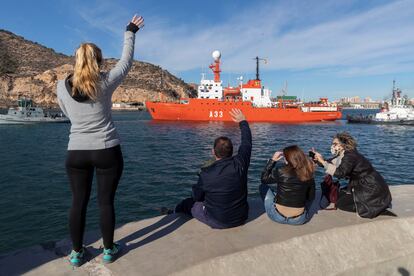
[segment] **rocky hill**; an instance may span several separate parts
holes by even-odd
[[[0,106],[10,105],[20,96],[27,96],[32,98],[36,104],[44,106],[56,106],[56,86],[57,80],[62,79],[73,70],[74,58],[54,51],[54,50],[41,45],[35,42],[29,41],[8,31],[0,30]],[[127,77],[121,85],[115,92],[113,98],[113,102],[143,102],[146,100],[158,100],[160,99],[173,101],[181,97],[191,97],[195,95],[194,88],[160,67],[152,64],[138,61],[134,61],[133,66]],[[117,61],[116,59],[106,59],[103,66],[103,70],[105,71],[113,67]]]

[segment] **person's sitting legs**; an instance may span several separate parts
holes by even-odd
[[[209,216],[206,210],[203,202],[195,202],[191,210],[192,217],[193,217],[199,221],[209,226],[214,229],[222,229],[229,228],[225,226],[216,221]]]
[[[277,211],[274,201],[276,194],[267,184],[261,184],[259,187],[259,191],[262,198],[264,202],[264,207],[267,214],[270,219],[274,221],[282,224],[297,225],[301,225],[307,222],[308,221],[307,216],[307,211],[300,215],[295,217],[286,217]]]
[[[176,206],[174,210],[175,213],[183,213],[187,215],[192,216],[191,211],[193,205],[197,202],[193,200],[194,199],[190,197],[183,200],[178,204]]]

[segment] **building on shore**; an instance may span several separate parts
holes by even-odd
[[[353,97],[346,97],[342,98],[338,101],[337,102],[338,106],[339,106],[346,109],[346,108],[353,109],[378,109],[382,106],[382,102],[372,100],[372,98],[368,97],[367,97],[362,100],[360,96],[355,96]]]
[[[118,102],[116,102],[112,104],[112,109],[115,110],[145,110],[145,103],[140,102],[128,103]]]

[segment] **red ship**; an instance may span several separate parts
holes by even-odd
[[[274,122],[287,123],[327,121],[333,121],[341,118],[342,115],[337,106],[329,103],[327,98],[321,98],[320,101],[313,103],[302,103],[296,100],[296,97],[286,97],[280,96],[275,100],[270,98],[271,91],[263,87],[259,75],[259,58],[256,56],[256,79],[243,83],[242,77],[239,78],[240,84],[236,87],[223,87],[220,78],[220,61],[221,55],[219,51],[214,51],[212,55],[214,59],[214,63],[208,67],[214,72],[214,80],[207,80],[203,77],[198,88],[198,98],[184,98],[176,102],[148,101],[145,104],[150,114],[154,120],[209,121],[232,121],[229,112],[232,108],[238,108],[243,112],[249,122]]]

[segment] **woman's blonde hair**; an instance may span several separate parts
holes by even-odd
[[[102,60],[102,52],[95,44],[91,43],[82,43],[76,51],[75,57],[75,61],[74,72],[72,79],[72,96],[80,95],[82,96],[86,96],[93,100],[97,98],[99,89],[100,73],[100,67]]]
[[[357,143],[355,139],[347,132],[340,132],[342,133],[337,133],[334,137],[334,139],[338,139],[345,151],[354,150],[357,148]]]

